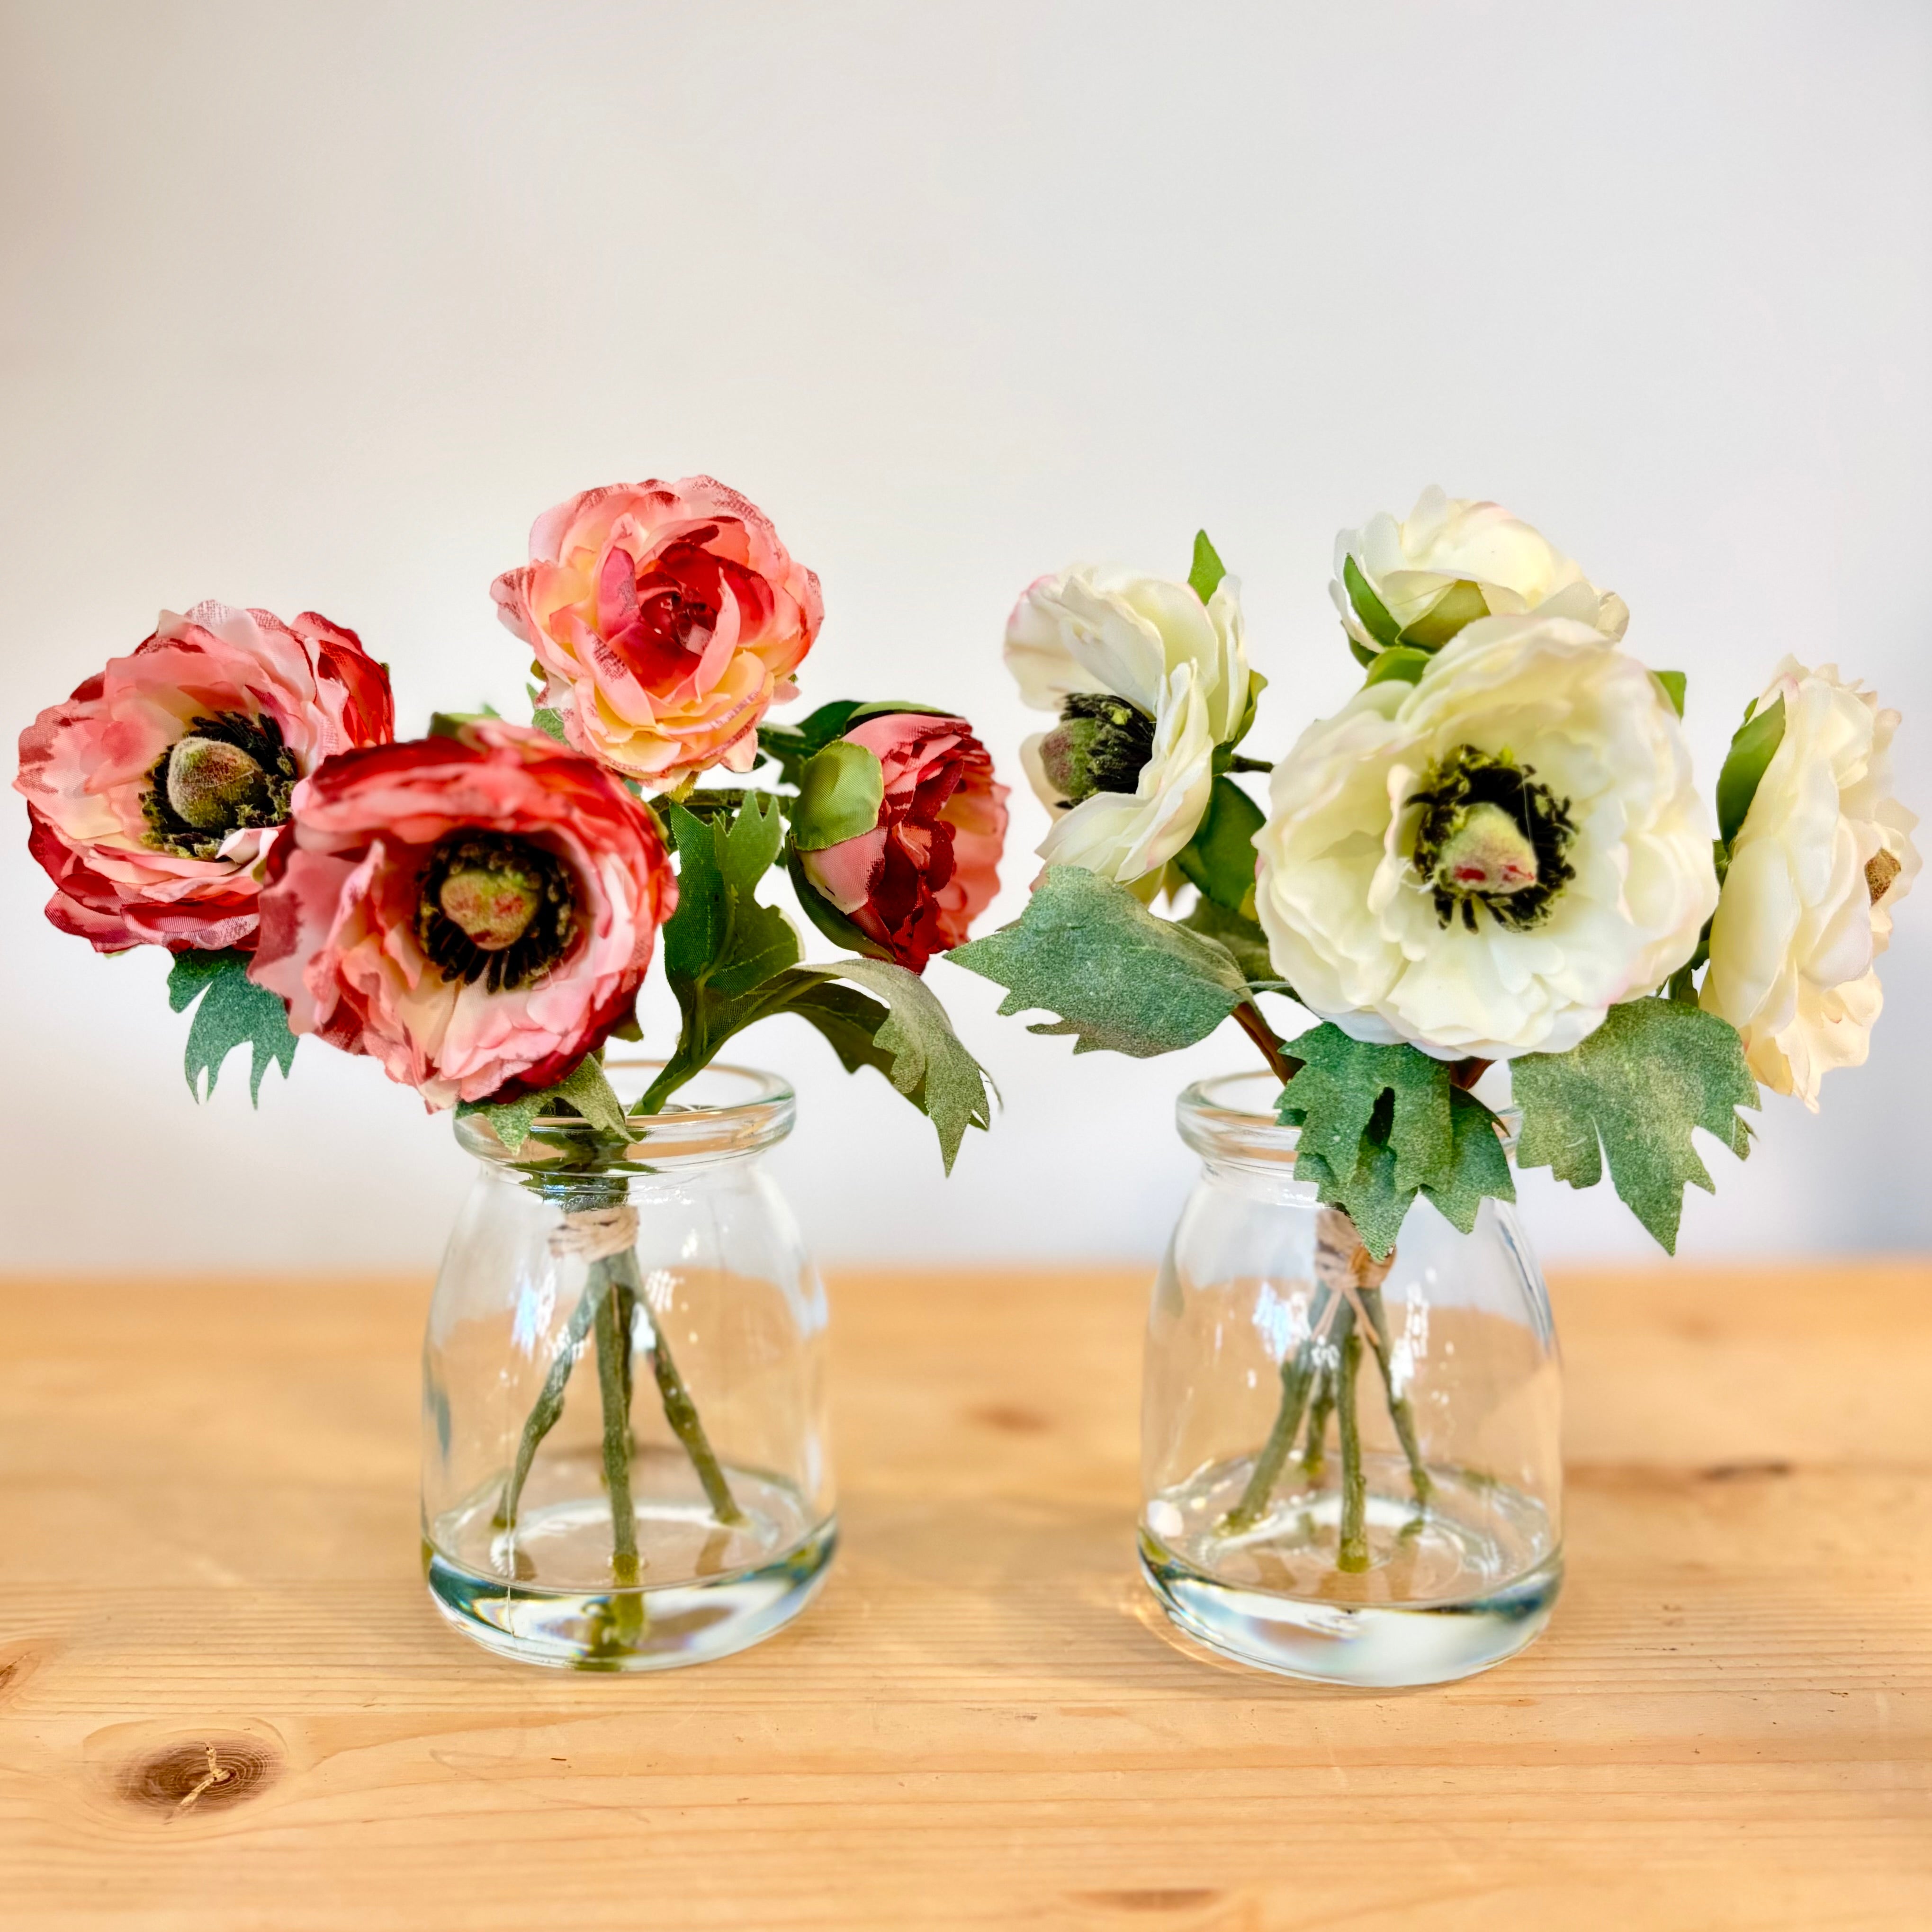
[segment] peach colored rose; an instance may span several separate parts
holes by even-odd
[[[29,803],[30,849],[58,888],[46,910],[51,922],[110,952],[153,943],[179,950],[254,946],[262,866],[304,780],[329,755],[389,740],[394,709],[386,670],[366,655],[355,634],[309,611],[286,625],[268,612],[202,602],[184,616],[163,612],[156,631],[130,655],[116,658],[22,732],[17,789]]]
[[[305,787],[288,836],[271,854],[254,978],[287,1002],[291,1029],[380,1059],[392,1079],[417,1088],[431,1108],[540,1090],[562,1078],[630,1012],[651,958],[657,928],[676,907],[676,885],[650,812],[599,765],[533,729],[488,720],[464,724],[458,734],[349,754],[332,761]]]
[[[531,563],[500,577],[491,588],[503,622],[531,648],[548,682],[545,702],[560,712],[568,742],[657,793],[719,764],[736,772],[749,770],[757,754],[756,728],[771,705],[796,694],[789,678],[813,644],[823,617],[818,578],[792,560],[762,512],[722,483],[701,476],[589,490],[538,518],[530,534]]]
[[[920,972],[932,956],[964,943],[973,920],[989,904],[998,890],[997,868],[1006,831],[1007,788],[994,780],[991,758],[962,718],[890,712],[866,719],[844,735],[878,756],[884,774],[884,800],[874,830],[799,856],[808,888],[818,890],[879,952],[914,972]]]

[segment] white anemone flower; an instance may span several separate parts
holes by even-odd
[[[1889,750],[1900,716],[1829,664],[1810,671],[1787,656],[1758,701],[1754,716],[1783,700],[1784,729],[1732,844],[1730,862],[1710,936],[1711,964],[1700,1002],[1738,1029],[1754,1075],[1774,1091],[1796,1096],[1815,1112],[1824,1072],[1864,1063],[1883,998],[1874,962],[1889,943],[1894,910],[1919,869],[1920,857],[1910,836],[1918,820],[1893,794]]]
[[[1718,897],[1709,810],[1694,787],[1688,748],[1675,711],[1652,674],[1588,625],[1572,619],[1520,615],[1477,620],[1431,658],[1414,685],[1388,679],[1366,686],[1335,717],[1312,726],[1274,771],[1270,816],[1254,840],[1260,855],[1257,908],[1276,967],[1306,1006],[1359,1040],[1410,1042],[1442,1060],[1567,1052],[1596,1028],[1611,1005],[1652,990],[1692,956]]]
[[[1486,615],[1534,614],[1574,618],[1612,643],[1621,640],[1628,622],[1628,610],[1620,596],[1598,590],[1575,562],[1554,548],[1537,530],[1494,502],[1448,499],[1439,486],[1425,490],[1406,521],[1382,512],[1362,528],[1338,534],[1330,592],[1348,635],[1366,651],[1378,650],[1386,640],[1373,636],[1352,600],[1345,578],[1351,560],[1406,640],[1432,650],[1446,642],[1466,623]]]
[[[1022,754],[1030,782],[1056,820],[1037,851],[1046,863],[1078,866],[1125,884],[1157,880],[1162,868],[1192,838],[1210,802],[1216,748],[1234,740],[1246,720],[1251,692],[1237,582],[1226,577],[1205,604],[1190,586],[1117,568],[1077,566],[1034,583],[1017,603],[1006,628],[1005,656],[1028,706],[1059,714],[1059,725],[1027,741]]]

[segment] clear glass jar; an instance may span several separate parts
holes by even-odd
[[[513,1156],[481,1114],[458,1119],[456,1136],[481,1168],[448,1246],[430,1312],[424,1349],[424,1558],[431,1595],[446,1618],[487,1647],[525,1661],[599,1670],[649,1670],[703,1661],[754,1644],[799,1614],[824,1576],[836,1538],[823,1394],[825,1292],[761,1157],[794,1124],[794,1096],[782,1081],[741,1068],[712,1066],[624,1140],[574,1118],[539,1118]],[[621,1100],[632,1104],[662,1063],[610,1060],[605,1069]]]
[[[1280,1082],[1259,1071],[1196,1083],[1179,1100],[1179,1131],[1204,1163],[1155,1285],[1146,1351],[1142,1422],[1142,1570],[1169,1617],[1192,1637],[1241,1662],[1292,1676],[1354,1685],[1391,1686],[1444,1682],[1486,1669],[1526,1646],[1546,1624],[1561,1583],[1560,1365],[1546,1288],[1510,1206],[1488,1199],[1466,1237],[1419,1197],[1384,1272],[1358,1244],[1352,1222],[1292,1177],[1297,1130],[1276,1124],[1270,1110]]]

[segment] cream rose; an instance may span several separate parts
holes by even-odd
[[[1918,820],[1892,794],[1889,748],[1900,716],[1828,664],[1810,671],[1787,656],[1758,701],[1754,716],[1782,700],[1784,729],[1732,844],[1730,862],[1710,935],[1711,963],[1700,1003],[1737,1028],[1756,1078],[1777,1092],[1795,1094],[1814,1112],[1822,1074],[1834,1067],[1863,1064],[1882,998],[1874,962],[1889,943],[1893,908],[1904,896],[1921,862],[1910,835]]]
[[[1026,742],[1022,758],[1036,791],[1057,818],[1038,853],[1047,863],[1075,865],[1126,884],[1154,878],[1192,838],[1209,803],[1216,748],[1237,737],[1247,716],[1250,686],[1237,582],[1226,577],[1205,604],[1190,586],[1118,568],[1076,566],[1032,584],[1018,603],[1007,624],[1004,655],[1028,706],[1060,714],[1058,726]]]
[[[1348,635],[1364,652],[1374,652],[1394,640],[1390,626],[1406,642],[1432,650],[1449,640],[1465,624],[1486,615],[1532,614],[1575,619],[1613,642],[1622,638],[1629,614],[1622,598],[1596,590],[1576,563],[1554,548],[1538,531],[1494,502],[1448,499],[1439,487],[1430,486],[1403,523],[1382,513],[1359,530],[1344,530],[1337,536],[1331,595]],[[1347,580],[1350,561],[1390,620],[1378,637],[1358,608]]]
[[[1274,772],[1270,817],[1255,840],[1260,856],[1257,910],[1276,968],[1309,1008],[1364,1041],[1409,1040],[1438,1059],[1565,1052],[1594,1030],[1612,1004],[1652,990],[1691,956],[1718,898],[1708,808],[1693,786],[1688,749],[1677,718],[1649,670],[1575,619],[1516,615],[1476,621],[1432,658],[1414,685],[1388,680],[1366,686],[1335,717],[1310,727]]]

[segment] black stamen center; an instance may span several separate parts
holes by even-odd
[[[1074,693],[1063,701],[1060,724],[1046,736],[1040,746],[1041,764],[1048,781],[1071,806],[1101,792],[1132,794],[1137,790],[1141,772],[1153,756],[1155,721],[1128,701],[1106,693]]]
[[[426,956],[446,978],[467,985],[483,979],[491,992],[526,986],[553,968],[566,954],[578,929],[576,895],[570,868],[557,855],[530,842],[500,833],[471,832],[454,835],[436,847],[422,875],[416,924],[417,937]]]
[[[1411,858],[1415,870],[1432,889],[1438,921],[1447,928],[1459,912],[1466,930],[1475,932],[1478,904],[1508,931],[1527,932],[1543,923],[1562,890],[1576,874],[1565,854],[1575,833],[1568,801],[1534,779],[1534,768],[1466,745],[1457,747],[1438,764],[1407,804],[1420,809]],[[1511,827],[1528,847],[1525,859],[1533,857],[1533,878],[1523,879],[1529,867],[1484,863],[1460,867],[1454,862],[1460,848],[1495,849],[1508,842]]]
[[[226,712],[194,718],[183,736],[170,746],[151,769],[141,807],[148,826],[142,839],[149,847],[196,859],[214,860],[228,834],[238,829],[279,826],[288,818],[290,796],[300,774],[274,719]]]

